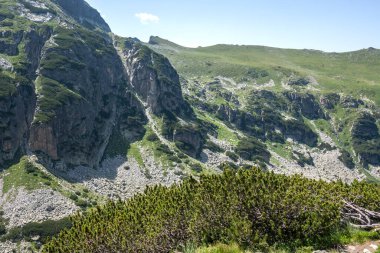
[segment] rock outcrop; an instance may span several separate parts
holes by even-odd
[[[98,11],[90,6],[86,1],[82,0],[52,0],[55,2],[71,17],[73,18],[82,25],[89,29],[99,28],[107,32],[111,32],[111,31],[107,23],[103,19]]]
[[[0,94],[5,84],[4,82],[11,82],[10,86],[14,84],[11,94],[5,95],[6,94],[0,95],[0,147],[1,145],[0,156],[0,165],[7,165],[22,154],[26,152],[30,126],[32,121],[35,104],[35,99],[33,87],[27,85],[23,85],[16,81],[12,81],[3,77],[0,72]]]
[[[193,157],[199,157],[200,154],[205,143],[205,138],[204,138],[199,130],[191,126],[178,126],[174,131],[173,135],[173,139],[175,142],[176,146],[182,150],[185,153]]]
[[[13,31],[0,31],[0,53],[2,53],[10,56],[14,56],[19,54],[19,51],[18,46],[21,41],[23,37],[23,32],[21,31],[11,32]]]
[[[353,125],[351,132],[352,136],[353,147],[361,162],[365,166],[371,165],[378,166],[380,165],[380,136],[379,129],[373,116],[367,113],[362,113],[356,120]]]
[[[136,40],[127,39],[122,46],[123,50],[123,55],[125,60],[125,64],[129,77],[130,83],[136,93],[151,109],[154,114],[158,115],[170,113],[180,117],[188,118],[192,116],[192,110],[188,103],[184,100],[178,75],[176,70],[173,68],[168,59],[161,55],[156,53]]]
[[[147,119],[142,102],[146,103],[154,114],[160,115],[164,114],[186,119],[193,118],[192,109],[183,98],[178,74],[165,57],[154,52],[136,40],[132,44],[130,39],[124,39],[122,59],[114,46],[113,39],[108,33],[110,29],[98,12],[82,0],[54,0],[48,3],[22,2],[2,11],[2,20],[8,19],[14,22],[9,25],[16,24],[13,30],[0,31],[0,54],[19,57],[15,63],[0,55],[2,75],[0,93],[0,126],[3,130],[0,134],[0,167],[21,155],[31,152],[38,155],[45,164],[62,168],[81,165],[97,167],[102,159],[107,148],[115,144],[113,140],[121,141],[125,146],[143,136]],[[45,24],[39,21],[31,22],[27,15],[30,12],[51,13],[55,22]],[[199,153],[200,141],[195,138],[188,142],[194,147],[195,154]],[[11,15],[11,10],[24,11],[19,16]],[[183,135],[176,135],[178,140],[183,139]],[[25,26],[21,21],[28,19]]]
[[[286,98],[290,101],[289,108],[289,110],[295,114],[297,116],[304,116],[309,119],[322,119],[326,118],[321,107],[312,94],[304,94],[292,92],[285,92],[284,94]]]
[[[64,25],[47,25],[34,23],[26,30],[16,27],[12,32],[6,31],[0,32],[0,53],[10,56],[19,55],[21,59],[16,62],[2,61],[2,68],[5,72],[0,91],[0,121],[2,130],[0,134],[1,149],[0,154],[0,165],[2,166],[28,151],[36,153],[48,164],[80,165],[97,166],[102,158],[110,136],[116,126],[130,141],[140,135],[132,129],[142,129],[141,125],[144,121],[143,109],[138,101],[128,89],[128,79],[121,60],[113,46],[112,38],[101,31],[93,29],[97,27],[106,32],[110,31],[108,26],[98,13],[84,1],[66,1],[56,0],[57,5],[65,14],[51,10]],[[16,78],[12,78],[10,71],[16,72]],[[23,18],[9,15],[5,18]],[[54,8],[49,4],[49,8]]]

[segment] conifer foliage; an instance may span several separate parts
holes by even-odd
[[[344,221],[344,207],[346,202],[376,211],[380,211],[380,187],[362,182],[355,182],[350,185],[339,182],[332,183],[307,179],[297,175],[291,177],[265,172],[255,168],[248,170],[226,170],[223,174],[202,176],[199,181],[189,179],[180,184],[169,187],[157,186],[148,188],[145,192],[125,201],[110,202],[103,206],[95,208],[84,214],[78,214],[73,217],[73,227],[63,231],[44,246],[43,252],[169,252],[179,249],[188,243],[201,244],[220,242],[226,243],[235,242],[242,246],[253,247],[259,243],[285,243],[292,241],[302,245],[311,245],[325,240],[336,231],[347,225]]]

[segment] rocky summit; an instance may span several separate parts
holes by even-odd
[[[58,227],[65,224],[68,215],[105,203],[109,199],[126,199],[144,190],[147,186],[160,184],[169,186],[186,178],[198,179],[200,175],[219,173],[228,168],[247,168],[256,167],[282,174],[301,174],[309,178],[351,183],[355,180],[380,182],[380,97],[379,50],[373,48],[347,53],[328,53],[312,50],[292,50],[252,46],[217,45],[209,47],[187,48],[153,35],[147,44],[136,38],[124,38],[114,34],[98,12],[83,0],[0,0],[0,232],[7,242],[0,244],[0,251],[7,252],[18,247],[14,241],[20,240],[25,250],[33,243],[42,243],[38,238],[27,240],[16,238],[16,232],[40,222],[51,222]]]

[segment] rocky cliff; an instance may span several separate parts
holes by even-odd
[[[123,57],[131,86],[144,103],[151,108],[154,114],[159,115],[170,113],[180,117],[188,118],[192,116],[192,110],[189,104],[184,100],[178,74],[176,70],[172,66],[167,58],[155,52],[135,39],[121,39],[118,45],[121,49],[122,58]]]
[[[106,32],[111,32],[111,31],[107,23],[103,19],[97,10],[91,7],[88,3],[84,1],[70,0],[52,0],[60,6],[69,17],[73,18],[82,25],[90,29],[100,28],[102,30]]]
[[[366,100],[349,95],[321,90],[317,78],[280,67],[262,69],[250,66],[219,66],[220,62],[197,62],[198,52],[193,58],[196,64],[189,73],[182,69],[180,63],[193,64],[185,57],[178,63],[175,56],[183,51],[191,55],[191,50],[154,36],[147,45],[137,39],[123,38],[111,34],[110,29],[99,13],[84,1],[4,0],[1,4],[0,58],[1,76],[0,99],[0,145],[0,165],[5,168],[21,155],[36,154],[46,166],[64,169],[82,165],[96,168],[106,156],[125,155],[134,141],[142,139],[147,132],[153,131],[162,145],[158,149],[171,156],[192,157],[216,167],[218,163],[232,160],[239,165],[256,160],[277,168],[273,161],[280,163],[284,159],[303,165],[316,166],[311,154],[336,151],[336,161],[351,169],[378,165],[378,126],[376,105]],[[239,142],[245,148],[250,145],[258,150],[247,159],[242,156],[237,160],[228,152],[239,150]],[[208,76],[223,68],[226,74],[242,71],[239,82],[228,76]],[[176,71],[169,59],[156,51],[163,52],[177,63],[181,72]],[[371,138],[363,137],[362,132],[371,132]],[[343,118],[339,116],[351,114],[356,116]],[[212,52],[222,52],[216,46]],[[195,49],[207,54],[207,49]],[[180,158],[170,158],[179,164]],[[251,140],[249,145],[242,140]],[[229,46],[218,46],[225,50]]]
[[[1,5],[3,22],[8,22],[9,26],[2,28],[0,39],[0,50],[2,62],[0,104],[1,112],[0,119],[3,130],[0,134],[1,145],[0,162],[1,166],[28,152],[36,153],[46,165],[64,169],[68,166],[85,165],[96,168],[103,157],[111,135],[119,135],[127,142],[131,142],[144,135],[143,126],[147,121],[142,103],[146,103],[156,115],[168,111],[179,116],[185,116],[191,111],[190,106],[183,99],[178,75],[166,58],[137,43],[124,51],[123,59],[120,58],[109,32],[109,27],[99,14],[84,1],[21,1],[8,1]],[[137,99],[136,95],[141,98],[141,102]],[[16,11],[17,16],[10,13]]]

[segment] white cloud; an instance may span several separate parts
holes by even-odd
[[[135,16],[136,17],[140,20],[141,23],[147,25],[145,24],[157,23],[161,20],[160,19],[158,16],[148,13],[136,13]]]

